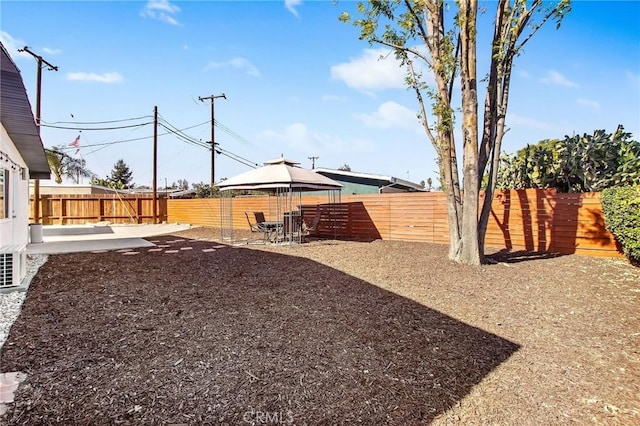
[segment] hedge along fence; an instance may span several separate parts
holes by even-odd
[[[82,224],[105,221],[118,224],[145,223],[153,223],[153,197],[149,195],[122,194],[118,195],[103,194],[83,195],[53,195],[45,194],[40,197],[40,211],[41,221],[44,225],[61,224]],[[158,198],[157,205],[157,222],[167,221],[167,198]],[[34,199],[31,198],[30,221],[34,216]]]
[[[554,190],[529,190],[498,191],[494,197],[485,246],[500,249],[519,250],[612,257],[623,257],[614,238],[605,228],[599,193],[558,193]],[[415,193],[343,195],[340,204],[326,204],[326,196],[311,195],[302,197],[302,211],[308,223],[319,205],[322,213],[318,232],[320,236],[332,237],[399,240],[447,244],[449,240],[446,199],[444,193],[436,192]],[[220,227],[220,199],[192,199],[188,200],[169,200],[167,206],[168,221],[215,227]],[[249,229],[244,213],[265,212],[268,220],[283,220],[270,215],[271,208],[268,196],[234,198],[232,204],[233,225],[235,229]]]

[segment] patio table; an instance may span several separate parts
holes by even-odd
[[[283,228],[284,224],[282,221],[265,221],[258,224],[263,228],[264,232],[264,241],[273,241],[277,239],[278,233]]]

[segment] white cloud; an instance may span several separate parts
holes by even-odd
[[[305,125],[301,123],[294,123],[285,127],[283,131],[277,131],[269,130],[262,132],[259,136],[260,139],[270,142],[274,145],[284,143],[291,148],[306,154],[311,154],[324,151],[335,152],[369,152],[373,150],[373,145],[371,141],[364,139],[357,138],[348,140],[336,135],[314,133]]]
[[[26,43],[19,39],[14,38],[8,33],[4,31],[0,31],[0,40],[11,57],[15,60],[19,58],[24,58],[31,57],[28,53],[24,52],[18,52],[18,49],[25,47]]]
[[[172,16],[181,10],[177,5],[172,4],[167,0],[149,0],[140,14],[142,17],[154,19],[172,25],[177,26],[182,25]]]
[[[508,113],[506,120],[506,125],[509,127],[514,127],[518,126],[523,127],[544,130],[553,130],[554,128],[553,124],[543,122],[530,117],[521,116],[514,113]]]
[[[43,47],[42,49],[44,53],[46,53],[50,55],[57,55],[61,53],[63,51],[60,49],[50,49],[52,48]]]
[[[67,80],[74,81],[87,81],[103,83],[108,84],[118,83],[122,83],[124,80],[122,75],[116,72],[109,72],[101,74],[94,73],[80,72],[67,73]]]
[[[600,108],[600,104],[596,101],[582,98],[578,98],[577,101],[578,104],[587,106],[591,107],[596,110]]]
[[[560,86],[571,87],[578,87],[578,84],[568,79],[560,73],[554,70],[549,70],[546,76],[539,80],[544,84]]]
[[[212,62],[212,61],[207,64],[206,69],[234,68],[236,69],[243,70],[249,75],[257,77],[261,77],[261,74],[257,67],[252,64],[251,62],[244,58],[240,57],[236,57],[226,62]]]
[[[395,102],[390,101],[381,104],[376,111],[370,114],[356,114],[355,117],[368,127],[387,129],[392,128],[396,128],[411,129],[421,133],[422,129],[418,118],[415,111],[408,108]]]
[[[333,79],[342,81],[350,87],[360,90],[377,90],[405,88],[405,73],[399,62],[393,54],[389,54],[389,49],[380,49],[365,49],[362,55],[356,58],[352,58],[350,62],[338,64],[331,67],[331,75]]]
[[[286,9],[290,11],[293,15],[299,18],[299,16],[298,12],[295,8],[300,5],[302,4],[302,0],[285,0],[285,5]]]

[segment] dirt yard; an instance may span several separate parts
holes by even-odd
[[[368,425],[453,424],[640,424],[640,270],[623,261],[572,256],[550,257],[523,254],[495,255],[498,264],[480,267],[460,266],[447,261],[447,247],[422,243],[318,241],[293,247],[247,246],[235,249],[213,241],[220,235],[213,229],[199,228],[155,239],[159,248],[126,252],[88,253],[51,256],[33,280],[25,305],[0,355],[0,372],[21,371],[28,374],[2,424],[199,424],[332,424],[355,423]]]

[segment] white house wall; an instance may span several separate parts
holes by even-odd
[[[28,172],[26,164],[3,126],[0,123],[0,150],[4,157],[9,157],[9,161],[4,160],[0,161],[0,167],[9,170],[9,201],[8,218],[0,218],[0,253],[19,253],[18,272],[19,284],[26,275],[26,247],[29,236],[29,180],[22,178],[28,176]],[[25,170],[23,175],[21,168]]]

